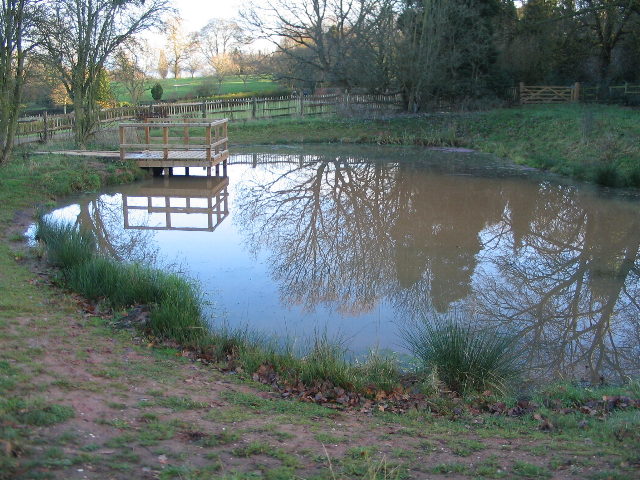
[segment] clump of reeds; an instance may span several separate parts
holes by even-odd
[[[178,275],[136,263],[119,262],[99,253],[94,237],[89,233],[71,225],[40,218],[37,223],[36,237],[44,243],[48,261],[61,269],[64,284],[72,290],[91,300],[100,301],[115,309],[121,309],[138,305],[148,305],[151,313],[149,327],[153,334],[162,338],[172,339],[189,346],[197,346],[206,336],[206,331],[202,316],[199,290],[193,283]]]
[[[96,251],[96,245],[94,237],[90,234],[68,223],[56,222],[40,217],[37,223],[37,227],[36,238],[45,244],[47,253],[48,260],[51,265],[65,269],[84,263],[93,257]]]
[[[405,329],[403,336],[408,347],[418,359],[423,369],[437,377],[439,381],[455,392],[462,393],[476,392],[490,390],[498,394],[505,394],[518,376],[519,351],[515,337],[493,331],[482,330],[463,325],[462,321],[455,315],[422,320]]]

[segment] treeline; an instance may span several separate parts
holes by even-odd
[[[434,99],[460,99],[502,95],[507,88],[518,83],[567,85],[577,81],[604,88],[612,83],[640,81],[640,3],[635,0],[533,0],[523,3],[505,0],[348,0],[343,2],[273,0],[244,14],[246,22],[276,44],[277,52],[272,60],[276,76],[302,89],[313,89],[320,85],[380,92],[402,92],[408,109],[418,109]]]

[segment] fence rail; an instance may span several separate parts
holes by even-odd
[[[194,118],[244,120],[290,116],[297,116],[330,114],[352,109],[382,112],[400,108],[402,103],[401,95],[371,95],[328,94],[304,96],[286,96],[266,98],[246,98],[180,103],[160,103],[147,106],[135,106],[104,109],[99,112],[99,121],[101,125],[114,125],[119,122],[134,119],[179,117],[184,118]],[[73,128],[75,121],[75,114],[49,115],[45,113],[41,116],[33,116],[20,119],[17,132],[18,142],[46,141],[53,137],[64,133],[68,134]]]

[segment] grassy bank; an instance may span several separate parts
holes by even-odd
[[[271,79],[265,78],[251,78],[244,82],[239,76],[232,75],[225,78],[218,88],[218,81],[213,77],[178,78],[156,79],[149,82],[149,87],[159,82],[163,88],[163,101],[171,101],[192,99],[202,95],[203,90],[203,86],[208,86],[209,91],[218,95],[244,94],[249,96],[266,92],[275,92],[282,91],[282,87]],[[116,99],[121,102],[129,102],[131,98],[125,87],[120,82],[112,82],[111,87]],[[145,102],[153,101],[149,89],[143,95],[140,101]]]
[[[298,394],[292,390],[275,393],[270,370],[260,367],[290,358],[274,345],[237,342],[237,336],[219,336],[209,343],[184,337],[181,341],[201,347],[221,345],[219,352],[234,355],[215,366],[174,342],[162,342],[160,337],[175,338],[160,322],[153,326],[154,305],[172,304],[168,290],[176,287],[194,299],[198,296],[188,282],[139,266],[118,266],[97,257],[89,239],[78,239],[86,248],[62,246],[51,260],[63,269],[50,272],[37,259],[38,250],[25,250],[21,234],[32,219],[15,213],[39,203],[53,206],[57,196],[99,188],[108,182],[134,179],[139,173],[132,167],[74,157],[25,155],[18,155],[10,165],[0,167],[0,220],[8,227],[0,236],[0,478],[65,478],[256,479],[312,478],[316,479],[487,478],[632,478],[638,474],[640,443],[638,410],[624,403],[640,394],[636,383],[620,388],[584,388],[568,385],[551,386],[526,399],[483,394],[413,396],[421,403],[400,408],[402,415],[393,413],[398,406],[384,388],[349,411],[334,401],[324,402],[321,389],[299,403],[284,399]],[[113,313],[121,314],[120,307],[145,300],[150,307],[151,332],[144,335],[137,331],[113,329]],[[311,351],[306,371],[297,371],[303,381],[322,376],[325,365],[339,357],[329,344]],[[343,372],[346,384],[354,383],[352,371]],[[377,378],[393,378],[388,371],[377,371]],[[126,279],[132,279],[139,291],[132,293]],[[173,326],[176,311],[166,316]],[[95,301],[77,296],[70,288]],[[330,365],[332,375],[341,372]],[[63,268],[74,263],[78,269]]]
[[[640,187],[640,123],[637,110],[614,106],[592,105],[554,105],[550,106],[532,106],[493,110],[485,112],[449,113],[370,120],[327,118],[292,119],[230,124],[229,135],[233,143],[285,144],[290,143],[362,143],[433,146],[440,147],[466,147],[508,158],[517,163],[552,171],[578,179],[609,186],[624,187]]]

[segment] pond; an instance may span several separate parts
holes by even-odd
[[[207,178],[198,168],[188,176],[156,178],[79,198],[51,213],[93,230],[102,248],[116,258],[151,262],[185,273],[201,282],[214,322],[293,339],[303,344],[319,334],[340,339],[356,355],[374,347],[404,352],[400,331],[415,320],[456,312],[456,316],[477,326],[520,334],[526,344],[529,377],[619,380],[640,374],[640,197],[637,192],[611,192],[591,186],[579,185],[483,155],[408,148],[353,147],[269,148],[231,155],[227,176]]]

